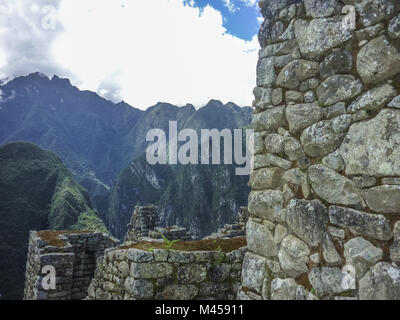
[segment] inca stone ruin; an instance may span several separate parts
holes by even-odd
[[[67,249],[41,248],[42,240],[32,233],[28,261],[25,295],[26,299],[204,299],[299,300],[333,299],[400,299],[400,2],[396,0],[271,0],[259,2],[265,20],[258,35],[261,47],[257,69],[257,86],[255,90],[253,125],[255,132],[254,169],[250,178],[251,192],[248,205],[250,216],[246,226],[246,214],[235,224],[226,226],[205,240],[236,241],[246,232],[247,247],[207,251],[184,251],[155,248],[139,249],[134,246],[141,240],[150,240],[160,244],[161,233],[171,239],[190,240],[192,236],[181,228],[160,228],[155,207],[136,208],[124,244],[115,248],[111,238],[99,238],[102,250],[92,250],[87,274],[81,265],[87,254],[87,249],[76,250],[69,234]],[[59,292],[47,293],[40,289],[40,268],[47,253],[63,266],[60,277],[65,285]],[[98,259],[94,273],[94,257]]]
[[[250,220],[247,225],[247,242],[249,250],[244,259],[242,274],[242,287],[238,297],[245,299],[400,299],[400,293],[400,96],[400,2],[396,0],[306,0],[302,1],[275,0],[259,2],[265,19],[259,34],[261,48],[257,70],[257,85],[255,93],[253,125],[256,132],[255,168],[250,179],[252,189],[249,199]],[[351,23],[353,15],[356,23],[353,30]]]

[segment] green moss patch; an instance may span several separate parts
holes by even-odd
[[[227,253],[238,249],[247,246],[246,237],[237,237],[239,238],[225,239],[213,239],[193,241],[186,241],[178,242],[173,245],[171,249],[178,251],[221,251]],[[164,242],[151,242],[143,241],[131,245],[121,246],[120,249],[128,249],[133,248],[147,251],[151,249],[165,249],[165,245]]]
[[[62,247],[66,246],[67,244],[65,241],[59,238],[60,235],[75,234],[89,233],[93,233],[93,231],[53,231],[50,230],[46,231],[41,231],[37,233],[38,237],[42,240],[46,241],[49,246]]]

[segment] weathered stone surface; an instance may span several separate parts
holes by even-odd
[[[135,249],[131,248],[133,249],[129,249],[127,253],[128,259],[134,262],[148,262],[153,260],[153,253],[141,250]]]
[[[334,14],[335,8],[337,4],[337,0],[305,0],[304,2],[307,16],[310,16],[314,18],[328,17]]]
[[[351,126],[352,119],[350,115],[343,115],[333,119],[321,121],[312,125],[304,130],[300,139],[306,153],[308,155],[312,157],[321,157],[328,154],[337,149],[340,145],[347,132],[347,129]]]
[[[391,260],[396,262],[400,262],[400,239],[395,239],[393,243],[390,247],[390,258]]]
[[[377,180],[375,177],[371,176],[367,176],[363,175],[364,176],[353,177],[353,181],[358,187],[363,189],[365,188],[369,188],[375,186],[377,182]]]
[[[388,185],[384,185],[382,186],[374,187],[370,189],[364,190],[363,189],[362,194],[368,205],[373,211],[381,213],[396,213],[400,214],[400,186]]]
[[[282,175],[284,171],[280,168],[264,168],[262,169],[253,171],[250,176],[250,180],[249,183],[253,190],[258,190],[273,189],[277,188],[280,184]]]
[[[192,284],[199,283],[205,280],[207,276],[207,269],[204,265],[194,264],[190,264],[182,266],[178,269],[177,278],[180,284]]]
[[[388,106],[388,107],[400,109],[400,96],[395,97],[387,106]]]
[[[307,91],[304,95],[304,102],[309,103],[315,102],[317,99],[316,95],[314,91],[310,90],[311,91]]]
[[[312,89],[316,89],[319,85],[320,83],[319,79],[315,78],[311,78],[304,81],[300,84],[299,89],[301,92],[305,92]]]
[[[277,246],[274,240],[273,234],[271,232],[268,228],[261,224],[256,223],[251,220],[249,220],[246,227],[246,231],[250,236],[247,240],[247,246],[249,250],[259,255],[266,257],[271,257],[276,256],[278,251]]]
[[[269,88],[255,87],[253,91],[253,92],[255,99],[253,106],[258,110],[264,110],[269,105],[272,103],[272,93],[273,89]]]
[[[294,60],[282,69],[277,78],[277,85],[290,89],[295,89],[299,86],[302,81],[315,76],[319,74],[319,64],[315,62],[311,61],[303,60]]]
[[[264,141],[265,133],[261,133],[255,132],[254,135],[254,154],[259,154],[264,152],[265,148]]]
[[[264,139],[265,143],[266,150],[268,153],[279,154],[283,152],[284,144],[284,138],[282,135],[275,133],[271,133],[266,135],[265,140]]]
[[[357,58],[357,70],[361,77],[364,83],[377,83],[393,77],[400,72],[400,53],[396,47],[388,41],[387,37],[383,35],[372,40],[359,51]]]
[[[350,104],[347,110],[350,113],[354,113],[361,110],[372,111],[379,111],[390,101],[396,96],[397,90],[393,86],[388,84],[383,85],[376,88],[366,92],[356,100]]]
[[[302,103],[304,100],[304,95],[302,92],[290,90],[287,90],[285,94],[285,99],[286,103]]]
[[[263,218],[265,218],[272,221],[276,221],[276,219],[279,219],[280,215],[283,205],[283,195],[281,191],[275,190],[267,190],[265,191],[252,191],[249,196],[249,202],[248,207],[251,214]]]
[[[318,300],[318,298],[314,295],[308,291],[301,285],[299,285],[296,290],[296,300],[304,301],[309,300]]]
[[[199,291],[197,287],[194,285],[180,285],[172,284],[167,286],[166,286],[161,293],[161,295],[159,298],[167,300],[190,300],[194,299],[197,295]]]
[[[362,82],[351,75],[334,75],[327,78],[317,89],[317,94],[320,102],[325,106],[332,105],[336,103],[345,101],[354,98],[362,92],[363,86]]]
[[[276,226],[274,233],[274,241],[276,244],[280,244],[283,239],[287,236],[288,232],[288,231],[284,226],[279,224],[279,225]]]
[[[328,233],[333,237],[338,238],[343,240],[345,237],[345,231],[342,229],[331,226],[329,226],[328,229]]]
[[[304,129],[310,125],[319,121],[323,118],[324,113],[322,108],[316,103],[308,103],[306,104],[288,105],[286,109],[286,116],[289,126],[291,132],[297,132]]]
[[[383,185],[400,185],[400,178],[384,178],[381,180],[382,184]]]
[[[359,296],[360,300],[400,300],[400,269],[389,264],[385,262],[379,262],[369,270],[365,276],[359,281]]]
[[[323,199],[333,204],[352,205],[360,206],[363,205],[363,199],[359,190],[354,183],[354,182],[330,169],[320,165],[315,165],[310,167],[308,171],[313,190]]]
[[[270,57],[268,58],[264,58],[260,60],[259,61],[257,65],[257,86],[262,87],[270,87],[274,85],[276,81],[276,76],[274,64],[274,57]]]
[[[345,74],[350,72],[352,68],[352,62],[353,58],[351,53],[347,50],[340,50],[334,52],[326,57],[320,65],[320,69],[321,77],[325,78],[339,74]]]
[[[133,278],[129,277],[125,280],[124,286],[125,290],[136,299],[149,299],[153,297],[154,291],[154,286],[152,282],[151,281],[143,280],[134,280]]]
[[[368,241],[360,237],[356,237],[345,243],[344,248],[345,248],[344,253],[347,265],[352,265],[356,271],[356,275],[357,279],[362,278],[369,268],[375,264],[382,259],[383,255],[382,249],[376,247]]]
[[[278,167],[283,169],[288,170],[291,168],[292,164],[291,162],[287,160],[271,154],[267,154],[269,155],[266,155],[267,160],[270,165]]]
[[[378,35],[384,28],[385,27],[383,23],[380,23],[373,26],[367,27],[363,29],[357,30],[355,31],[356,37],[359,42],[372,39],[377,37]]]
[[[311,284],[315,290],[317,296],[322,297],[328,295],[339,294],[345,292],[349,290],[346,286],[343,285],[344,279],[347,274],[343,273],[340,268],[330,267],[323,267],[322,269],[316,268],[312,269],[308,276]]]
[[[284,152],[285,154],[289,159],[291,161],[299,160],[305,156],[302,146],[298,140],[292,137],[290,137],[284,140]]]
[[[363,0],[354,3],[357,10],[361,18],[361,22],[362,22],[364,26],[371,26],[376,24],[394,15],[397,11],[399,7],[399,4],[397,0]]]
[[[324,259],[328,264],[335,265],[340,264],[342,260],[340,255],[337,251],[335,246],[332,240],[328,234],[326,234],[325,237],[323,245],[323,255]]]
[[[295,300],[296,298],[296,291],[298,286],[295,280],[290,278],[286,279],[282,279],[276,278],[272,280],[271,285],[271,300]]]
[[[266,274],[266,259],[257,255],[247,252],[245,255],[243,262],[242,275],[242,286],[260,293],[263,283],[264,278]]]
[[[339,172],[345,169],[345,164],[343,159],[340,154],[336,151],[334,152],[329,154],[322,159],[322,164],[331,169],[337,172]]]
[[[395,176],[399,174],[400,170],[400,110],[390,109],[384,109],[374,118],[368,121],[357,123],[352,125],[339,150],[346,164],[346,175],[352,175],[390,176]]]
[[[269,45],[265,47],[266,48],[260,50],[259,54],[259,58],[261,59],[274,56],[278,56],[292,53],[297,47],[297,42],[294,40],[290,40],[285,42]]]
[[[400,14],[399,14],[390,21],[388,29],[389,36],[394,39],[400,39]]]
[[[278,255],[281,266],[288,276],[292,277],[296,277],[308,271],[307,263],[309,262],[309,258],[310,250],[306,243],[297,238],[290,234],[282,241],[280,249]]]
[[[226,263],[222,263],[222,264],[213,264],[208,272],[208,278],[211,282],[218,283],[223,282],[229,277],[231,269],[231,265]]]
[[[282,107],[275,107],[259,113],[253,115],[253,120],[252,124],[255,131],[265,131],[272,132],[285,124],[285,107],[281,106]]]
[[[325,116],[327,119],[331,119],[342,115],[346,113],[346,105],[344,102],[340,102],[328,107],[326,107],[326,112]]]
[[[329,221],[327,208],[318,200],[306,201],[308,200],[298,200],[292,199],[287,208],[287,223],[296,235],[312,247],[316,247],[322,244],[326,230],[326,225]]]
[[[165,277],[171,275],[173,272],[172,266],[170,264],[166,263],[156,263],[152,264],[144,263],[131,263],[131,277],[136,278],[148,279]]]
[[[366,212],[358,211],[353,209],[334,206],[329,207],[329,217],[331,224],[335,225],[340,227],[349,228],[351,232],[357,235],[361,235],[384,241],[388,240],[392,238],[392,232],[390,227],[390,223],[383,215],[364,213]]]
[[[296,20],[295,25],[295,35],[301,52],[304,56],[313,57],[319,56],[327,51],[344,43],[352,38],[352,33],[348,30],[342,28],[342,17],[335,17],[333,18],[323,18],[315,19],[310,22],[303,20]]]

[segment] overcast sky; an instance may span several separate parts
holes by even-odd
[[[260,22],[260,15],[256,0],[0,0],[0,78],[24,75],[38,71],[50,76],[54,74],[71,79],[72,83],[80,88],[95,91],[104,97],[116,102],[123,100],[135,107],[144,109],[161,101],[181,105],[191,103],[199,107],[211,99],[221,99],[224,103],[232,101],[240,105],[251,105],[258,49],[257,34]]]

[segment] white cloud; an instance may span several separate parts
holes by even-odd
[[[32,72],[34,68],[46,73],[57,73],[61,76],[71,77],[73,83],[84,89],[96,91],[106,97],[115,101],[122,99],[134,106],[144,109],[160,101],[181,105],[192,103],[199,107],[211,99],[219,99],[225,102],[231,101],[243,105],[251,105],[252,91],[255,84],[255,74],[258,46],[256,37],[251,41],[245,41],[227,33],[223,25],[223,18],[220,12],[208,6],[201,11],[186,1],[186,5],[180,0],[60,0],[57,31],[41,30],[39,35],[35,24],[35,36],[42,45],[36,57],[31,57],[29,50],[22,45],[28,42],[33,46],[33,41],[18,38],[18,48],[24,48],[22,59],[31,58],[18,68],[11,66],[18,63],[8,54],[10,45],[6,42],[0,42],[0,47],[7,51],[8,76],[12,72]],[[33,8],[38,1],[30,0]],[[28,0],[15,0],[14,2],[24,3]],[[46,60],[48,65],[41,69]],[[21,70],[22,66],[30,70]],[[253,0],[239,0],[249,2]],[[2,23],[0,19],[0,33]]]

